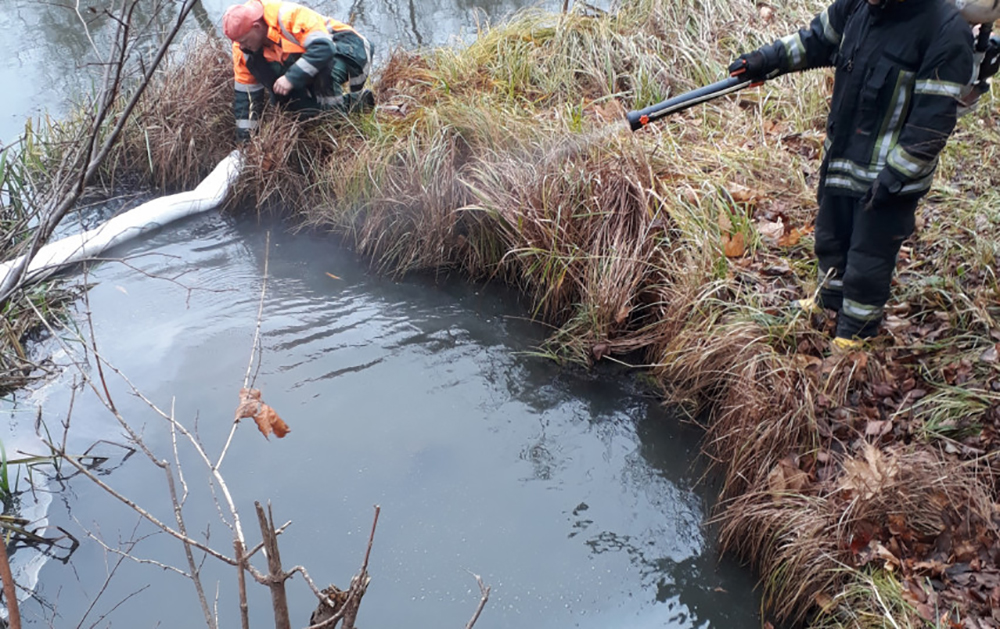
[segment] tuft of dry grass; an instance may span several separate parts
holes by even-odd
[[[105,184],[112,188],[118,173],[141,177],[140,184],[168,190],[189,189],[197,185],[232,148],[234,133],[232,111],[232,73],[231,50],[227,42],[199,33],[185,40],[178,54],[171,55],[154,76],[146,94],[134,112],[121,142],[104,165],[102,172]]]

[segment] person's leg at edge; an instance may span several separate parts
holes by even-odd
[[[843,298],[837,321],[837,339],[857,340],[870,338],[876,335],[883,316],[884,307],[889,298],[891,282],[895,271],[898,252],[904,240],[914,232],[916,200],[901,201],[889,206],[864,210],[859,199],[854,207],[854,227],[843,280]]]
[[[851,197],[827,193],[822,195],[815,223],[815,240],[814,251],[818,261],[820,288],[817,306],[821,306],[833,310],[840,310],[843,299],[843,284],[854,225],[854,209],[858,201]]]

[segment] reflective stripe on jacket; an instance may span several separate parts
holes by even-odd
[[[812,20],[810,26],[775,42],[786,72],[835,65],[834,89],[828,119],[820,191],[862,197],[883,170],[888,169],[882,177],[898,183],[898,194],[922,196],[930,187],[940,153],[956,124],[959,95],[972,78],[973,38],[969,27],[952,4],[943,0],[909,0],[892,5],[883,13],[870,9],[867,0],[837,0]]]

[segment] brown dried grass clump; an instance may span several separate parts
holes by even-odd
[[[680,403],[687,400],[695,401],[694,413],[706,426],[706,450],[721,465],[724,481],[722,497],[733,498],[757,486],[767,477],[775,463],[790,453],[808,451],[817,447],[818,439],[813,413],[811,377],[786,356],[777,352],[769,342],[766,330],[749,322],[718,323],[706,329],[699,326],[690,326],[672,339],[655,371],[656,376],[669,383]]]
[[[961,600],[963,592],[938,589],[942,608],[934,611],[920,601],[935,592],[927,590],[925,578],[940,578],[956,557],[964,561],[992,561],[991,549],[998,535],[992,499],[967,468],[925,449],[910,447],[881,450],[864,441],[856,453],[822,464],[813,457],[787,458],[777,464],[767,483],[731,499],[720,512],[722,546],[751,561],[764,575],[764,606],[781,619],[800,622],[813,613],[815,626],[883,626],[871,619],[919,626],[938,619],[940,612],[949,612],[949,596]],[[900,601],[886,601],[888,594],[862,571],[885,565],[904,586]],[[805,469],[818,466],[835,472],[817,483]]]
[[[166,59],[160,70],[155,74],[132,116],[120,143],[104,165],[105,177],[113,180],[117,174],[140,175],[146,184],[165,190],[190,189],[197,185],[218,162],[235,147],[232,112],[233,84],[231,50],[227,42],[200,33],[185,40],[176,53]]]

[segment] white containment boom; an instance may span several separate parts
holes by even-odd
[[[28,282],[42,280],[62,267],[94,257],[107,249],[176,220],[218,207],[226,197],[232,184],[236,181],[243,164],[242,152],[236,150],[223,159],[205,179],[192,191],[165,196],[150,201],[115,217],[98,227],[42,246],[30,263],[25,277]],[[0,264],[0,286],[14,266],[20,262],[21,257]]]

